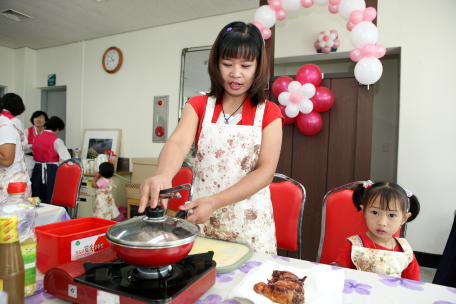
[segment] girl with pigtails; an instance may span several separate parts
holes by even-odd
[[[332,265],[349,268],[385,275],[389,275],[397,277],[419,281],[420,269],[411,247],[405,239],[392,237],[404,224],[415,219],[421,209],[417,197],[411,191],[391,182],[378,182],[374,184],[370,181],[360,184],[354,189],[353,202],[358,211],[362,210],[369,230],[363,234],[351,236],[340,250],[336,261]]]

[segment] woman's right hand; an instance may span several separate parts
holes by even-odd
[[[168,199],[159,199],[159,194],[160,190],[166,189],[172,187],[172,181],[168,178],[164,176],[158,175],[150,178],[146,180],[141,184],[140,189],[140,205],[138,211],[139,213],[143,213],[148,204],[151,208],[155,208],[159,202],[164,209],[168,209],[167,208]]]

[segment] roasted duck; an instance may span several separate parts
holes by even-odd
[[[301,279],[294,274],[290,272],[286,271],[279,271],[275,270],[272,275],[274,277],[266,283],[262,282],[255,284],[254,289],[255,292],[260,293],[272,300],[281,304],[300,304],[304,303],[304,287],[303,287],[306,276]]]

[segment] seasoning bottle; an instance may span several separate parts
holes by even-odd
[[[35,224],[35,206],[32,202],[25,198],[25,184],[22,182],[10,182],[8,185],[7,191],[9,195],[7,199],[0,204],[0,216],[17,216],[17,228],[23,262],[25,269],[25,281],[23,287],[24,296],[32,295],[35,291],[36,287],[36,257],[37,239],[34,228]]]
[[[4,216],[0,215],[0,290],[5,291],[8,295],[8,304],[24,303],[24,278],[25,274],[24,267],[18,235],[17,226],[18,220],[18,216]]]

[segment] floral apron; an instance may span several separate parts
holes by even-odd
[[[30,181],[29,177],[27,173],[26,167],[23,157],[21,161],[22,167],[22,172],[11,171],[4,168],[0,169],[0,202],[8,196],[7,190],[8,184],[12,181],[19,181],[23,182],[26,186],[26,198],[30,197],[31,189]],[[21,138],[22,152],[22,156],[24,151],[25,141],[25,137],[23,132],[17,127],[11,123],[2,123],[0,127],[11,126],[18,130]]]
[[[262,134],[262,125],[265,103],[257,106],[255,118],[253,126],[220,124],[211,122],[216,102],[215,98],[209,96],[198,144],[198,151],[195,159],[194,170],[194,191],[193,200],[216,194],[236,184],[250,172],[254,170],[260,153]],[[221,208],[214,212],[208,222],[202,225],[202,236],[246,244],[256,251],[271,254],[276,254],[277,250],[274,218],[269,185],[247,199]]]
[[[351,259],[358,270],[375,273],[377,274],[388,275],[400,278],[402,273],[413,260],[413,252],[410,246],[406,240],[402,238],[395,238],[405,252],[389,251],[369,248],[365,248],[359,236],[355,235],[348,238],[348,239],[352,244]]]
[[[109,187],[104,189],[96,189],[96,200],[95,205],[93,211],[93,216],[96,217],[110,220],[115,218],[120,215],[120,213],[117,208],[115,204],[114,199],[111,193],[113,187],[113,183],[111,179],[100,178],[107,181]]]

